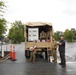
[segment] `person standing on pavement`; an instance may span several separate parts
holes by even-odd
[[[61,67],[65,67],[66,66],[65,55],[65,41],[63,37],[60,37],[60,40],[58,44],[59,46],[59,50],[58,48],[61,60],[61,63],[58,64],[63,66]]]
[[[53,38],[52,43],[52,54],[53,58],[52,62],[57,63],[57,41],[56,43],[55,38]]]
[[[34,47],[30,47],[30,50],[31,52],[29,61],[34,62],[35,62],[36,58],[35,59],[36,50],[36,46],[32,46]]]

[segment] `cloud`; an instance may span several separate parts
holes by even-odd
[[[60,7],[61,5],[61,4],[60,0],[56,1],[58,0],[49,1],[51,0],[27,0],[29,1],[25,0],[11,0],[8,4],[9,6],[8,11],[10,12],[7,12],[8,16],[12,15],[10,16],[13,17],[15,16],[18,20],[19,17],[22,18],[20,17],[24,18],[24,17],[28,19],[37,19],[44,18],[42,19],[50,17],[51,20],[52,16],[54,18],[59,14],[62,12],[63,8],[64,7]]]
[[[68,9],[67,9],[63,12],[66,13],[68,15],[72,16],[76,15],[76,10]]]
[[[70,2],[73,0],[8,0],[7,5],[8,5],[8,9],[7,7],[8,11],[6,13],[5,18],[10,22],[14,22],[16,20],[20,20],[25,23],[31,21],[38,21],[47,22],[51,22],[53,24],[55,32],[56,31],[58,30],[63,31],[67,28],[75,27],[76,24],[75,19],[76,18],[75,11],[76,13],[75,8],[76,8],[75,4],[76,0],[73,5],[73,2]]]
[[[76,0],[63,0],[65,4],[65,8],[64,13],[70,16],[72,16],[76,15]]]

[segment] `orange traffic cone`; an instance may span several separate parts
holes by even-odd
[[[8,59],[12,59],[12,45],[10,45],[10,58]]]
[[[14,61],[18,60],[16,58],[15,46],[13,46],[12,58],[11,60]]]

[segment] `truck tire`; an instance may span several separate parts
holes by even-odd
[[[25,50],[25,56],[26,58],[30,58],[30,51],[29,50]]]

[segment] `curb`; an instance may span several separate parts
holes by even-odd
[[[4,56],[6,57],[0,58],[0,63],[6,60],[7,60],[8,56],[9,58],[9,53],[8,55]]]

